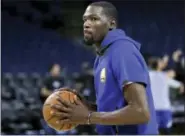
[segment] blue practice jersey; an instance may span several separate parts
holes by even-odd
[[[121,125],[117,126],[113,125],[108,126],[106,125],[97,125],[97,130],[98,134],[107,135],[114,134],[118,133],[119,135],[130,134],[137,134],[141,135],[148,134],[158,134],[156,118],[151,90],[148,69],[146,64],[140,52],[140,44],[125,35],[124,31],[117,29],[113,29],[107,34],[103,41],[101,45],[102,50],[102,54],[97,56],[94,65],[95,85],[97,101],[96,101],[98,108],[98,112],[107,112],[122,108],[128,105],[127,104],[123,97],[123,87],[124,83],[129,82],[138,82],[146,85],[146,91],[148,103],[150,111],[150,120],[147,124],[125,125]]]

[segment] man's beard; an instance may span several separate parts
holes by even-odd
[[[93,46],[94,42],[93,39],[87,40],[86,41],[84,37],[83,42],[86,46]]]

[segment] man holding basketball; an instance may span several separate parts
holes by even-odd
[[[122,135],[131,134],[135,135],[154,134],[158,134],[156,119],[151,91],[149,76],[145,62],[139,50],[140,48],[140,44],[125,35],[125,32],[120,29],[117,29],[117,10],[111,3],[105,2],[94,2],[88,6],[83,16],[84,24],[84,40],[87,45],[95,45],[97,52],[97,57],[94,64],[95,87],[97,100],[96,102],[97,106],[90,104],[83,99],[74,101],[77,104],[71,104],[58,98],[58,101],[62,104],[53,106],[56,111],[53,114],[62,118],[56,123],[92,124],[97,124],[97,129],[98,134],[107,135],[112,135],[117,134]]]

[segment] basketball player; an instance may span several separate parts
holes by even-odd
[[[147,70],[147,66],[140,52],[140,44],[127,36],[123,30],[117,28],[118,24],[117,11],[115,7],[111,3],[105,2],[94,2],[88,6],[83,16],[84,24],[84,40],[86,44],[91,46],[94,45],[97,52],[97,57],[94,64],[94,71],[96,95],[97,110],[93,110],[92,107],[96,107],[83,101],[76,100],[76,105],[68,103],[59,98],[58,101],[62,104],[53,106],[56,111],[51,111],[53,115],[61,117],[61,120],[57,121],[57,123],[97,124],[97,129],[98,134],[107,135],[112,135],[117,134],[121,135],[128,134],[136,134],[140,135],[149,134],[158,134],[156,119],[150,85],[149,75]]]

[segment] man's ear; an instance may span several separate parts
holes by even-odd
[[[116,21],[115,20],[111,20],[109,26],[109,30],[115,29],[116,27]]]

